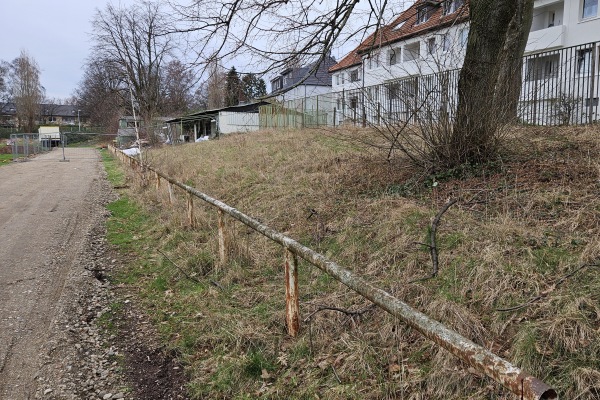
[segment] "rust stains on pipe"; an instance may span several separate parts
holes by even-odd
[[[244,214],[236,209],[193,188],[156,171],[165,179],[174,185],[214,206],[274,241],[280,244],[290,251],[324,271],[351,289],[360,294],[391,314],[397,317],[416,330],[477,370],[483,373],[500,383],[523,400],[550,400],[559,399],[556,391],[546,384],[484,348],[410,306],[381,289],[377,288],[364,279],[320,254],[275,230]]]

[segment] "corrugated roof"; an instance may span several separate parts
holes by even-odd
[[[413,5],[403,12],[391,23],[382,27],[377,31],[368,36],[360,45],[347,55],[339,62],[330,68],[328,72],[333,72],[353,66],[361,63],[361,55],[379,47],[420,35],[427,32],[441,29],[448,26],[468,20],[469,16],[468,0],[464,0],[464,4],[454,12],[444,15],[444,8],[443,4],[450,0],[418,0]],[[431,7],[430,15],[426,22],[421,23],[417,23],[418,11],[425,7]]]

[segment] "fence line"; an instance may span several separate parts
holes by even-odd
[[[298,282],[298,269],[297,256],[302,258],[331,276],[343,284],[418,331],[426,337],[489,377],[500,383],[523,400],[558,399],[556,391],[546,384],[484,348],[411,307],[385,291],[374,286],[366,280],[322,255],[230,206],[166,175],[150,166],[141,163],[138,159],[128,156],[113,146],[109,146],[109,150],[123,162],[128,164],[133,168],[154,173],[157,188],[159,188],[161,178],[168,182],[170,199],[172,202],[172,187],[178,187],[188,195],[188,217],[193,219],[193,196],[217,208],[219,219],[219,253],[222,263],[226,262],[226,242],[224,236],[223,213],[228,215],[282,246],[284,251],[284,257],[286,292],[286,318],[288,333],[295,338],[300,328]]]
[[[285,127],[334,126],[346,124],[365,126],[392,125],[407,122],[453,120],[458,101],[458,84],[460,68],[423,75],[393,77],[381,84],[365,86],[363,81],[357,81],[354,87],[322,95],[286,100],[276,107],[262,106],[260,110],[270,117],[261,119],[261,128]],[[600,41],[523,56],[521,69],[522,83],[517,113],[519,119],[523,124],[542,125],[575,125],[590,124],[600,119],[599,99],[600,95]],[[294,115],[296,123],[287,123],[290,114]]]

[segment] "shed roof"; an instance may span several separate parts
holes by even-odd
[[[266,101],[255,101],[257,102],[247,103],[237,105],[199,111],[179,117],[173,118],[166,121],[167,123],[184,122],[197,119],[207,118],[211,116],[218,115],[219,112],[228,111],[235,112],[258,113],[258,108],[263,105],[267,105],[272,103]]]

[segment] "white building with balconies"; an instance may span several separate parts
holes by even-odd
[[[392,22],[371,35],[355,49],[329,70],[333,75],[332,89],[338,122],[364,120],[368,103],[376,104],[377,109],[370,113],[378,118],[382,113],[395,114],[407,119],[411,109],[407,105],[423,83],[435,89],[439,95],[449,100],[435,105],[438,111],[451,112],[452,101],[456,96],[454,82],[450,82],[457,74],[445,78],[439,73],[456,71],[462,66],[469,29],[468,0],[418,0]],[[535,0],[533,20],[525,52],[523,67],[522,112],[525,120],[537,123],[590,121],[598,119],[600,20],[597,0]],[[404,99],[394,106],[395,99]]]

